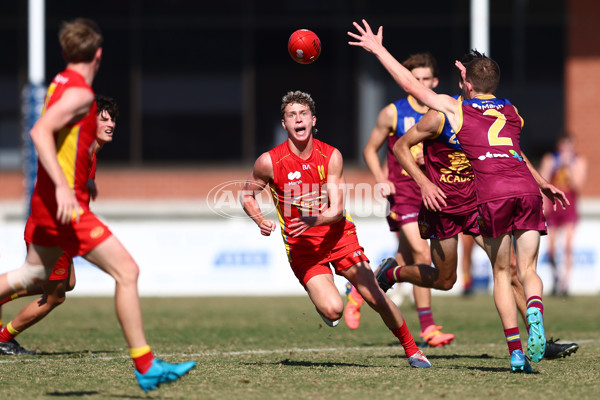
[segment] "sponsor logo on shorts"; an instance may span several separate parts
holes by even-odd
[[[404,220],[416,217],[418,216],[418,212],[413,212],[408,214],[402,215],[401,219]]]
[[[430,228],[430,226],[427,222],[423,221],[418,221],[418,225],[421,237],[422,236],[428,235],[427,234]]]
[[[62,275],[66,273],[66,270],[64,268],[61,268],[57,269],[53,272],[57,275]]]
[[[359,251],[355,251],[353,255],[355,257],[360,257],[362,253],[360,250]]]
[[[100,226],[97,226],[99,227],[95,227],[90,233],[90,237],[93,239],[96,239],[100,237],[104,234],[105,230],[104,227]]]
[[[481,231],[485,231],[486,229],[486,225],[482,217],[481,216],[477,216],[477,224],[478,224]]]

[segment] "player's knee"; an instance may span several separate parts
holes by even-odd
[[[66,298],[66,297],[64,293],[61,294],[51,295],[49,295],[46,299],[46,301],[48,305],[52,308],[59,306],[65,302]]]
[[[34,288],[38,282],[46,280],[49,276],[49,270],[42,265],[33,265],[25,262],[22,267],[8,272],[7,275],[7,282],[14,291],[23,290],[28,290]]]
[[[117,268],[113,269],[113,271],[109,272],[113,277],[117,283],[126,284],[137,284],[138,279],[139,275],[139,268],[137,264],[133,260],[130,262],[124,263]]]
[[[332,321],[334,321],[338,320],[342,317],[343,313],[343,302],[341,308],[339,305],[331,303],[331,304],[324,305],[319,308],[319,310],[324,317]]]
[[[452,275],[454,276],[445,277],[440,279],[436,282],[435,289],[441,290],[443,291],[447,291],[453,288],[454,284],[455,284],[457,279],[456,275]]]

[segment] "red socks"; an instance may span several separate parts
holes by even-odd
[[[515,327],[513,328],[505,329],[504,331],[509,351],[512,356],[513,351],[518,350],[522,351],[522,347],[520,338],[519,327]]]
[[[139,348],[134,349],[130,349],[130,354],[135,364],[135,368],[139,373],[144,374],[151,368],[154,358],[153,354],[151,351],[150,347],[146,345],[146,346]]]
[[[415,354],[419,350],[403,318],[403,322],[402,327],[391,330],[392,332],[399,340],[404,349],[406,356],[409,357]]]

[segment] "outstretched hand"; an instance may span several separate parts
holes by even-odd
[[[556,211],[557,209],[557,202],[560,203],[563,210],[566,209],[566,206],[571,204],[570,203],[563,191],[560,190],[551,184],[548,183],[540,187],[542,193],[552,201],[553,206],[553,210]]]
[[[383,47],[382,43],[383,37],[383,28],[384,27],[380,26],[376,36],[372,31],[370,26],[365,19],[361,19],[365,29],[359,24],[357,22],[353,22],[354,27],[356,28],[359,34],[348,31],[347,34],[358,41],[349,41],[348,44],[352,46],[358,46],[363,48],[367,51],[375,54],[378,49]]]
[[[459,70],[461,75],[461,79],[463,82],[466,81],[466,68],[462,63],[462,62],[457,60],[455,61],[455,65]]]

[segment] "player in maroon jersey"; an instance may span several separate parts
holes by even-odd
[[[32,290],[22,290],[0,301],[0,354],[8,355],[17,354],[35,354],[35,351],[29,351],[20,346],[15,337],[42,319],[56,307],[62,304],[66,298],[65,293],[72,290],[75,285],[75,273],[72,259],[64,252],[54,267],[46,283],[37,285]],[[109,97],[98,95],[96,99],[97,105],[96,118],[97,122],[96,139],[93,149],[93,159],[86,185],[90,194],[91,199],[95,199],[97,195],[97,189],[95,181],[96,163],[97,152],[107,143],[112,141],[114,131],[116,127],[116,120],[119,114],[118,106],[115,100]],[[42,298],[35,300],[21,309],[17,316],[4,327],[1,320],[1,309],[2,305],[14,299],[38,294],[42,294]]]
[[[262,213],[255,197],[266,188],[270,189],[278,212],[282,236],[291,268],[326,324],[334,327],[343,315],[344,303],[334,283],[331,267],[356,287],[366,302],[379,313],[385,324],[399,340],[412,367],[427,368],[432,365],[417,347],[400,311],[378,286],[368,261],[357,239],[355,225],[344,209],[344,189],[343,162],[341,154],[336,148],[313,138],[316,123],[315,104],[310,94],[299,91],[289,92],[283,97],[281,106],[282,124],[288,135],[288,139],[277,147],[259,156],[250,175],[245,184],[241,199],[244,210],[257,225],[262,235],[269,236],[275,229],[276,223],[265,218]]]
[[[86,186],[92,164],[91,155],[96,138],[96,104],[92,84],[100,65],[103,39],[98,26],[91,20],[80,18],[63,24],[59,33],[59,39],[67,65],[64,71],[55,76],[48,89],[42,114],[29,133],[38,154],[38,176],[31,202],[31,211],[24,239],[30,244],[24,265],[0,276],[0,299],[21,289],[30,289],[40,282],[47,282],[52,270],[63,253],[72,257],[80,255],[103,270],[115,279],[115,302],[117,315],[135,365],[135,372],[138,383],[144,391],[155,389],[161,384],[177,380],[195,366],[194,361],[178,364],[170,364],[155,358],[146,341],[137,286],[139,268],[129,253],[103,222],[98,219],[89,209],[89,192]]]
[[[419,188],[414,181],[399,164],[392,151],[394,145],[427,111],[427,107],[410,95],[386,106],[379,113],[376,124],[363,151],[365,162],[379,185],[381,196],[388,198],[390,205],[390,213],[387,219],[390,230],[396,233],[399,242],[395,261],[401,264],[431,264],[429,246],[426,240],[421,238],[417,221],[421,200]],[[452,342],[454,334],[441,332],[442,327],[435,324],[431,304],[431,289],[414,285],[413,292],[421,329],[420,337],[428,345],[434,347],[444,346]],[[411,56],[402,63],[423,85],[432,89],[438,85],[438,70],[435,58],[429,53],[418,53]],[[348,294],[348,301],[344,315],[346,323],[352,330],[359,327],[362,298],[353,286]],[[411,155],[423,165],[423,147],[421,142],[411,148]],[[382,168],[377,151],[385,144],[387,145],[387,168]]]
[[[484,238],[484,247],[492,263],[494,282],[494,300],[504,328],[511,357],[511,369],[516,370],[532,371],[520,349],[520,338],[517,321],[517,309],[511,286],[510,260],[511,242],[513,234],[516,240],[517,270],[527,298],[527,320],[529,327],[528,354],[535,363],[544,357],[546,341],[543,322],[542,281],[536,273],[540,236],[545,233],[545,222],[542,211],[542,201],[538,187],[556,204],[556,200],[564,206],[568,202],[563,193],[544,180],[531,165],[522,153],[519,146],[519,138],[523,121],[512,104],[504,99],[496,99],[493,95],[499,80],[499,68],[494,61],[478,54],[465,68],[458,60],[455,65],[461,70],[465,101],[438,94],[420,84],[382,45],[383,33],[382,26],[375,35],[364,19],[363,26],[353,23],[359,34],[347,32],[354,40],[350,45],[359,46],[374,54],[401,87],[408,93],[419,99],[428,106],[445,114],[473,168],[479,215],[478,220],[480,230]]]
[[[548,225],[548,231],[549,241],[548,250],[554,278],[552,293],[557,294],[567,295],[573,263],[573,242],[578,219],[577,204],[577,198],[585,183],[587,172],[587,160],[575,151],[574,140],[568,133],[564,132],[558,138],[556,142],[556,148],[554,152],[545,154],[541,162],[539,171],[542,176],[559,188],[564,191],[572,206],[564,210],[560,209],[554,210],[551,205],[546,203],[544,209]],[[557,264],[556,249],[557,236],[564,234],[563,268],[559,269]]]

